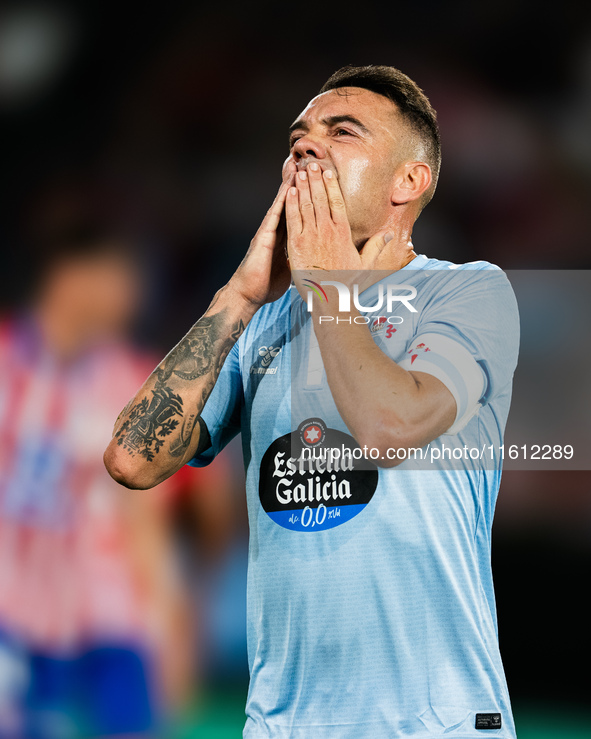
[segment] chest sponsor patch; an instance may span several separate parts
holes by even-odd
[[[330,428],[319,418],[310,418],[301,423],[296,430],[273,441],[263,456],[260,469],[259,494],[262,507],[273,521],[287,529],[306,532],[326,530],[342,524],[359,514],[373,497],[378,483],[378,471],[375,465],[365,458],[360,447],[349,434]]]

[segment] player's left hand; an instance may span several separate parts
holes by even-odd
[[[287,194],[285,207],[287,231],[287,242],[290,267],[299,291],[303,296],[309,289],[300,285],[301,278],[312,270],[348,271],[350,282],[354,282],[360,272],[377,268],[378,258],[392,235],[385,229],[378,232],[368,240],[359,252],[353,242],[344,200],[337,178],[331,170],[322,171],[319,164],[312,163],[295,176],[295,187],[291,187]]]

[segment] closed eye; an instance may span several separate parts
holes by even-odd
[[[328,133],[337,137],[348,136],[358,137],[358,136],[371,138],[372,134],[370,130],[357,118],[348,114],[332,116],[322,119],[320,122]],[[307,134],[309,127],[305,120],[299,119],[290,126],[289,133],[290,133],[289,144],[290,150],[298,140]],[[342,123],[350,124],[354,127],[354,131],[341,127]],[[303,132],[296,136],[296,131]]]
[[[335,136],[340,137],[348,135],[352,136],[356,135],[351,131],[340,127],[333,130],[332,134]],[[290,150],[295,144],[302,136],[298,135],[290,138],[289,145]]]

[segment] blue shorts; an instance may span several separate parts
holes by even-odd
[[[25,652],[21,649],[13,649],[15,655],[19,655],[22,674],[26,675],[11,697],[19,717],[20,728],[15,734],[0,725],[0,739],[16,739],[25,736],[29,739],[73,739],[84,736],[106,736],[116,734],[137,734],[147,732],[154,726],[154,705],[147,658],[136,645],[102,644],[97,646],[88,645],[85,649],[66,657],[55,653]],[[0,635],[0,644],[5,650],[14,643]]]

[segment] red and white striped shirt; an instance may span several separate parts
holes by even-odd
[[[45,346],[32,317],[0,320],[0,627],[41,648],[67,648],[83,639],[140,638],[144,630],[142,597],[134,576],[121,506],[125,491],[109,477],[101,457],[110,439],[117,414],[153,369],[156,363],[121,343],[102,345],[67,363],[56,358]],[[164,506],[180,480],[173,478],[149,493],[162,496]]]

